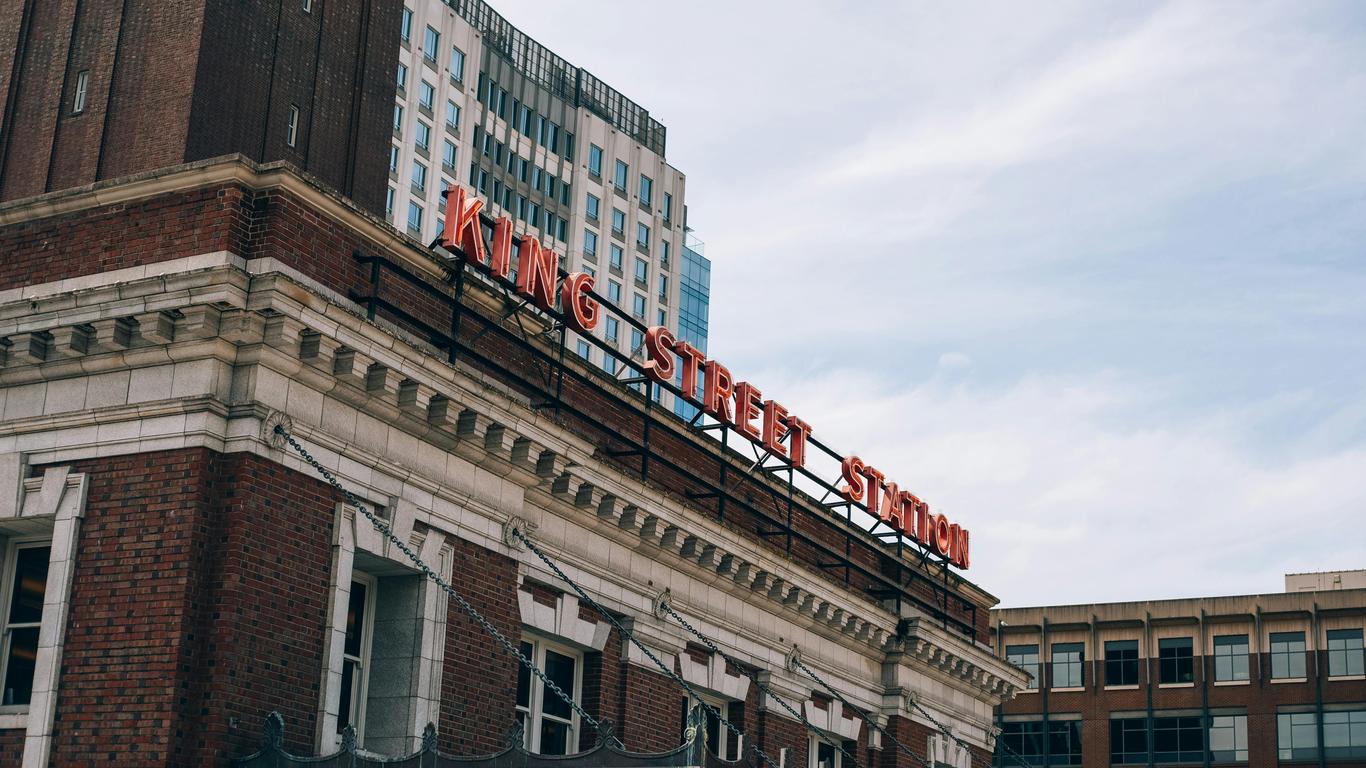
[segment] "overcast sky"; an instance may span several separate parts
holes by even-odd
[[[1280,591],[1284,572],[1366,567],[1366,3],[912,2],[493,0],[513,23],[645,106],[668,127],[668,160],[686,174],[690,220],[713,262],[710,352],[805,418],[835,449],[858,454],[973,531],[971,578],[1010,606]]]

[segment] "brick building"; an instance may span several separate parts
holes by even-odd
[[[246,0],[87,2],[15,2],[0,10],[0,72],[6,85],[0,89],[0,201],[8,201],[237,152],[261,162],[284,160],[314,175],[374,213],[384,211],[388,172],[383,150],[390,136],[389,114],[395,94],[393,70],[398,51],[401,0],[295,0],[277,3]]]
[[[1366,623],[1366,588],[1349,588],[1362,575],[1360,571],[1335,574],[1299,574],[1286,577],[1287,592],[1275,594],[995,610],[991,614],[997,652],[1030,675],[1021,695],[997,709],[1001,745],[1010,747],[1036,765],[1252,765],[1366,766],[1366,671],[1363,667],[1363,627]],[[1003,751],[997,764],[1014,765]]]
[[[349,724],[363,749],[392,756],[417,750],[427,723],[435,723],[440,750],[457,754],[491,753],[517,719],[533,752],[572,752],[597,738],[583,716],[611,721],[627,750],[661,750],[681,743],[685,696],[676,674],[743,732],[743,740],[709,723],[711,748],[754,763],[753,746],[788,767],[984,765],[992,749],[993,713],[1026,679],[990,649],[989,594],[908,542],[869,532],[849,509],[818,503],[784,466],[721,446],[722,430],[683,420],[599,366],[561,352],[554,316],[518,305],[497,282],[398,232],[378,216],[289,165],[225,156],[0,203],[0,550],[3,648],[0,765],[211,765],[255,750],[268,711],[283,715],[285,748],[300,755],[334,752]],[[582,716],[535,681],[462,604],[431,581],[287,444],[278,425],[389,525],[397,537],[581,706]],[[631,634],[615,628],[517,537],[522,534]],[[694,636],[660,607],[666,605],[702,633]]]

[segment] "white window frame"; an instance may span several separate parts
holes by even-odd
[[[290,104],[287,119],[286,144],[290,147],[295,147],[297,143],[299,119],[300,113],[298,105]]]
[[[353,569],[350,580],[353,584],[357,582],[362,583],[366,589],[366,595],[361,633],[360,654],[354,656],[343,651],[342,657],[343,663],[351,662],[357,665],[358,671],[353,677],[352,688],[351,713],[347,713],[356,731],[357,744],[364,744],[366,710],[373,643],[374,617],[378,581],[373,575]],[[340,712],[338,720],[340,725]]]
[[[524,714],[524,744],[526,749],[534,754],[540,754],[540,724],[542,719],[549,717],[553,722],[566,723],[570,726],[567,741],[570,755],[578,752],[580,724],[578,712],[572,709],[568,721],[557,716],[545,714],[543,708],[546,692],[544,683],[528,670],[530,681],[527,707],[515,703],[515,710]],[[578,649],[534,633],[525,633],[520,641],[532,644],[531,662],[544,672],[546,651],[552,651],[575,660],[575,668],[573,691],[566,691],[575,702],[580,702],[584,673],[584,654]]]
[[[833,762],[824,768],[843,768],[842,763],[844,756],[840,750],[845,740],[838,735],[827,733],[818,734],[811,733],[808,740],[808,768],[822,768],[818,761],[819,747],[822,743],[837,745],[833,755]]]
[[[3,576],[0,582],[0,612],[0,695],[5,689],[5,685],[11,644],[12,630],[17,629],[41,629],[42,621],[42,612],[37,622],[24,622],[12,625],[7,621],[11,611],[18,552],[22,550],[44,547],[49,548],[49,564],[51,560],[52,541],[50,536],[34,536],[30,537],[9,537],[4,546]],[[24,713],[30,710],[31,703],[7,705],[0,698],[0,714]]]
[[[85,109],[88,92],[89,70],[82,70],[77,74],[77,78],[73,96],[72,115],[81,114]]]
[[[717,735],[715,744],[706,741],[706,746],[712,755],[724,760],[728,760],[728,749],[732,740],[735,740],[735,755],[742,756],[745,744],[743,733],[738,736],[730,731],[719,719],[717,725]],[[721,718],[729,721],[729,707],[732,702],[723,698],[699,692],[699,697],[703,702],[717,711]],[[703,709],[703,737],[705,740],[708,713]],[[733,723],[738,728],[743,728],[743,723]]]

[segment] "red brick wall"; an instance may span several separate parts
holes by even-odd
[[[388,143],[394,90],[393,63],[397,49],[400,0],[328,0],[305,12],[301,3],[225,0],[173,3],[156,0],[64,0],[40,3],[6,0],[0,22],[0,67],[16,85],[0,99],[0,200],[10,200],[236,152],[261,161],[287,160],[305,169],[375,213],[382,214],[387,181]],[[84,112],[70,112],[78,72],[90,72]],[[287,117],[291,103],[301,110],[296,146],[286,146]]]
[[[460,755],[487,754],[500,748],[514,721],[518,662],[452,599],[447,606],[446,644],[442,680],[442,712],[438,730],[440,747],[444,751]],[[521,623],[517,595],[517,563],[503,555],[464,541],[455,540],[453,586],[487,619],[515,645],[521,638]]]
[[[221,456],[202,448],[75,462],[73,469],[90,474],[89,500],[81,529],[58,697],[53,753],[58,764],[115,761],[125,765],[202,765],[254,750],[267,712],[275,708],[285,715],[287,744],[296,751],[312,752],[327,595],[333,501],[329,488],[314,480],[245,453]]]
[[[25,736],[25,731],[21,729],[12,729],[8,730],[0,730],[0,766],[17,766],[21,765]]]

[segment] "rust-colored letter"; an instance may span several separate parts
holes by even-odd
[[[663,326],[655,326],[648,329],[644,343],[647,359],[643,365],[644,373],[656,382],[667,383],[672,381],[676,368],[676,359],[673,352],[676,339],[670,330]]]
[[[885,476],[882,472],[870,466],[864,465],[863,474],[867,481],[867,510],[875,515],[880,507],[879,500],[879,496]]]
[[[764,402],[762,441],[765,448],[771,453],[780,457],[787,457],[788,453],[786,448],[781,441],[788,433],[786,421],[789,415],[786,409],[780,404],[772,400]]]
[[[502,217],[495,220],[492,238],[492,247],[490,271],[496,278],[508,279],[511,269],[513,225],[510,219]]]
[[[529,235],[523,235],[520,241],[517,293],[547,312],[554,312],[554,292],[558,269],[557,258],[554,251],[543,249],[539,241]]]
[[[703,411],[725,424],[734,424],[730,406],[730,399],[733,394],[733,377],[725,366],[714,360],[707,360],[703,365]]]
[[[561,288],[561,306],[570,327],[581,334],[587,334],[596,326],[601,310],[600,305],[590,294],[594,282],[592,276],[582,272],[574,272],[566,278]]]
[[[863,471],[865,466],[862,460],[856,456],[850,456],[843,459],[841,466],[841,473],[844,484],[840,489],[841,494],[849,501],[854,502],[861,501],[864,496],[864,488]]]
[[[699,369],[705,360],[705,355],[693,346],[684,341],[678,341],[674,346],[675,351],[680,355],[683,364],[681,389],[685,397],[690,400],[697,401],[697,381]]]
[[[486,264],[486,259],[479,213],[483,204],[481,200],[468,194],[464,188],[457,185],[453,185],[446,191],[447,201],[447,216],[439,245],[448,250],[458,247],[466,260],[479,264]]]
[[[736,431],[750,440],[757,442],[760,438],[759,428],[754,425],[753,420],[762,414],[760,406],[762,394],[758,388],[745,380],[736,384],[734,393],[735,405],[735,423]]]
[[[790,433],[789,446],[791,464],[799,468],[804,466],[805,451],[807,438],[811,432],[811,426],[794,415],[789,415],[786,419],[786,425]]]

